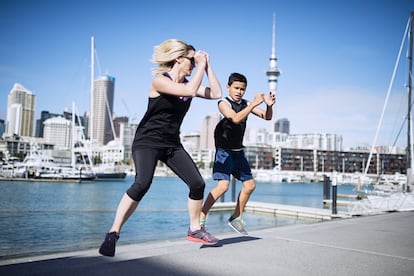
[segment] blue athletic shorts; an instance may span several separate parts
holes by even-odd
[[[243,150],[235,151],[229,150],[217,149],[216,151],[214,164],[213,169],[213,180],[230,180],[230,176],[231,174],[237,179],[243,182],[248,180],[253,179],[250,166],[246,158]]]

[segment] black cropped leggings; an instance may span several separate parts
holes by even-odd
[[[134,182],[127,191],[128,196],[134,200],[139,202],[150,188],[153,178],[156,165],[159,160],[163,162],[179,177],[186,183],[189,189],[189,198],[195,200],[203,199],[205,186],[205,183],[199,171],[194,162],[187,152],[182,148],[170,148],[166,149],[146,148],[140,148],[134,150],[132,154],[135,165],[136,174]]]

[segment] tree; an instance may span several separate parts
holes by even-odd
[[[205,166],[204,162],[200,161],[199,160],[196,164],[199,169],[204,169],[205,167]]]

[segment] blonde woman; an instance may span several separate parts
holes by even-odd
[[[148,108],[141,121],[136,131],[132,147],[132,153],[136,171],[135,179],[132,185],[123,196],[118,206],[113,224],[99,250],[100,254],[107,256],[115,256],[115,245],[119,237],[122,226],[136,209],[140,201],[149,189],[152,182],[156,165],[159,160],[163,162],[179,177],[185,182],[189,189],[188,200],[188,208],[190,223],[187,235],[188,240],[205,244],[216,244],[219,240],[200,227],[199,220],[205,188],[205,183],[193,161],[181,144],[179,135],[182,122],[190,106],[193,97],[198,97],[210,99],[216,99],[221,98],[222,94],[221,86],[211,66],[209,56],[206,52],[200,51],[196,52],[194,47],[180,40],[170,38],[154,48],[152,61],[159,66],[153,69],[154,77],[149,90]],[[204,74],[206,74],[210,87],[203,87],[202,82]],[[191,79],[186,79],[192,75],[193,68],[195,71]]]

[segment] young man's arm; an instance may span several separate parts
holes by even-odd
[[[275,95],[271,92],[269,92],[269,96],[268,97],[264,97],[264,101],[266,104],[266,110],[256,107],[252,110],[252,113],[259,117],[264,119],[267,120],[271,120],[273,115],[273,108],[272,108],[275,102]]]
[[[260,104],[264,101],[264,94],[256,94],[253,100],[247,107],[236,113],[231,107],[231,106],[228,102],[224,100],[219,103],[219,110],[223,115],[225,117],[233,122],[233,123],[238,124],[247,118],[248,115]]]

